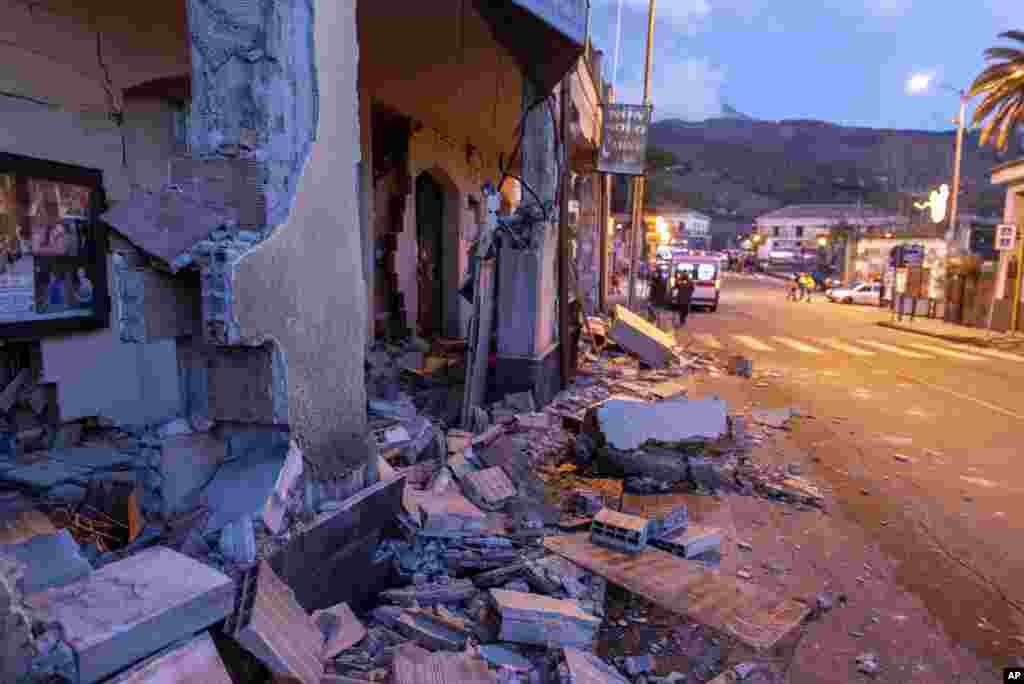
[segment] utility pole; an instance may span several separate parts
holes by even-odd
[[[568,387],[575,370],[571,367],[574,351],[570,346],[572,339],[569,288],[570,248],[568,217],[569,190],[570,182],[568,143],[568,113],[570,97],[569,90],[571,81],[567,76],[560,84],[560,136],[561,142],[560,159],[561,177],[559,181],[559,225],[557,254],[558,258],[558,294],[559,332],[561,356],[561,379],[563,388]]]
[[[949,220],[949,229],[953,240],[956,244],[958,253],[961,249],[958,220],[959,209],[958,202],[960,186],[962,147],[965,123],[966,107],[968,100],[965,91],[958,91],[960,99],[960,105],[955,147],[953,186],[951,190],[951,196]]]
[[[639,241],[643,236],[643,199],[646,176],[642,175],[633,179],[633,199],[631,232],[632,232],[630,263],[628,283],[628,292],[627,307],[632,309],[634,302]],[[650,0],[649,9],[645,64],[643,103],[645,107],[650,105],[650,84],[656,0]]]

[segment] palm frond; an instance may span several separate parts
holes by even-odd
[[[997,86],[999,82],[1005,79],[1015,77],[1016,67],[1004,64],[1000,64],[991,66],[982,71],[971,85],[968,91],[972,97]]]
[[[989,61],[1003,60],[1009,62],[1024,62],[1024,50],[1013,48],[999,47],[985,49],[984,54],[985,59]]]
[[[999,38],[1014,40],[1024,43],[1024,31],[1011,30],[999,34]]]
[[[994,108],[1007,98],[1019,93],[1021,89],[1019,83],[1004,83],[995,89],[988,92],[983,100],[975,110],[972,119],[974,123],[978,123],[988,116]]]
[[[983,146],[989,143],[993,135],[1001,124],[1005,115],[1015,102],[1012,98],[1000,101],[998,110],[983,127],[978,145]]]
[[[1007,148],[1010,132],[1016,128],[1021,121],[1021,116],[1024,111],[1024,102],[1018,96],[1010,108],[1004,114],[995,145],[996,149],[1000,152],[1005,152]]]

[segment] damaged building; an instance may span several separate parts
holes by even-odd
[[[443,0],[436,3],[185,0],[153,4],[98,0],[3,0],[0,179],[0,516],[11,527],[2,544],[37,544],[22,554],[0,554],[0,617],[11,636],[0,655],[0,679],[16,681],[30,669],[25,618],[15,609],[26,593],[25,574],[42,561],[78,570],[30,586],[51,589],[139,558],[204,576],[218,597],[201,629],[229,602],[223,580],[187,564],[191,558],[237,582],[264,561],[310,613],[346,601],[356,605],[386,579],[392,563],[376,561],[374,550],[402,503],[404,480],[381,461],[381,439],[368,419],[368,399],[395,400],[393,388],[372,373],[375,349],[399,350],[406,369],[423,373],[436,354],[462,362],[464,387],[478,378],[481,392],[458,399],[463,428],[471,409],[519,392],[543,406],[563,387],[581,312],[594,313],[603,305],[603,258],[609,201],[607,179],[595,169],[603,101],[608,100],[598,53],[589,48],[586,4]],[[98,658],[88,681],[99,681],[131,663]],[[166,645],[152,643],[127,654],[139,661]],[[48,665],[55,673],[81,657]],[[181,606],[198,599],[182,587]]]

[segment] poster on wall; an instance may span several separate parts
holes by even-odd
[[[0,335],[34,337],[62,331],[103,327],[107,324],[105,254],[105,234],[96,219],[100,188],[99,172],[0,153]]]

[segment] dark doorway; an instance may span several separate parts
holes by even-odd
[[[417,258],[418,305],[418,328],[423,337],[440,336],[444,329],[444,289],[442,264],[444,258],[443,241],[445,218],[444,196],[442,187],[427,173],[422,173],[416,180],[416,207],[418,251]]]

